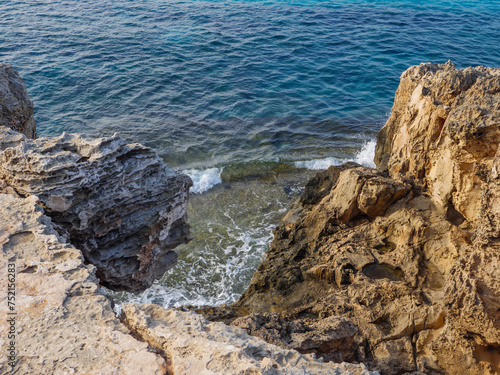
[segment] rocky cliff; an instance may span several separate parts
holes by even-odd
[[[22,198],[4,191],[0,196],[0,244],[2,248],[0,267],[5,272],[12,270],[12,276],[0,278],[0,288],[7,292],[9,284],[14,286],[15,297],[8,306],[6,292],[0,295],[0,344],[5,350],[0,359],[0,374],[32,374],[49,375],[84,374],[107,375],[213,374],[338,374],[371,375],[364,365],[324,363],[290,350],[281,348],[246,334],[243,330],[220,323],[211,323],[195,313],[168,311],[159,306],[127,304],[123,309],[123,323],[113,312],[110,301],[103,295],[98,283],[94,266],[85,264],[82,252],[70,244],[59,234],[50,218],[46,216],[36,196]],[[14,317],[13,325],[7,320]]]
[[[77,135],[64,134],[59,137],[31,140],[19,137],[19,134],[5,128],[0,128],[0,178],[22,196],[36,195],[48,214],[75,246],[82,250],[86,260],[96,266],[98,275],[104,285],[112,289],[136,292],[146,289],[169,268],[175,264],[177,255],[172,248],[189,240],[189,230],[185,214],[189,190],[192,183],[189,177],[168,169],[154,151],[138,144],[128,144],[122,139],[116,136],[92,139]]]
[[[17,72],[8,64],[4,64],[0,63],[0,126],[8,127],[26,135],[29,138],[36,138],[36,130],[35,121],[33,113],[33,104],[28,94],[25,84]]]
[[[35,195],[56,224],[60,234],[67,238],[82,251],[87,261],[97,267],[97,272],[102,284],[112,289],[136,292],[144,290],[176,263],[177,255],[173,250],[176,246],[189,240],[189,228],[185,214],[189,191],[192,182],[189,177],[167,168],[155,151],[138,144],[128,144],[121,137],[88,138],[78,135],[63,134],[59,137],[34,139],[36,134],[32,103],[23,81],[10,65],[0,64],[0,140],[0,180],[7,190],[23,197]]]
[[[259,267],[244,295],[234,305],[199,310],[211,319],[226,321],[270,342],[305,353],[314,353],[328,360],[362,361],[383,374],[399,374],[417,371],[427,374],[500,374],[500,300],[499,201],[500,69],[479,67],[460,70],[449,64],[425,64],[412,67],[402,74],[390,118],[379,133],[375,158],[377,170],[350,163],[321,172],[309,182],[302,197],[295,203],[274,233],[275,237],[265,260]]]
[[[5,275],[0,278],[0,345],[5,351],[0,357],[0,374],[117,374],[269,374],[303,374],[374,375],[363,365],[344,363],[325,363],[310,356],[276,346],[249,335],[242,329],[208,321],[193,313],[164,310],[161,306],[125,304],[121,318],[116,316],[100,285],[133,291],[142,290],[174,263],[173,246],[188,239],[185,211],[190,179],[165,167],[154,151],[137,144],[128,144],[117,136],[93,139],[75,135],[30,140],[10,127],[26,133],[31,123],[24,121],[24,111],[20,120],[7,123],[0,130],[0,265]],[[30,103],[24,85],[15,72],[9,70],[9,79],[17,76],[19,86],[13,91],[26,93],[23,104]],[[12,84],[0,75],[0,89]],[[351,336],[356,329],[348,324],[346,334]]]
[[[383,374],[500,374],[500,150],[500,69],[479,67],[459,70],[450,63],[417,65],[403,73],[391,116],[379,134],[376,152],[377,170],[350,163],[320,172],[308,183],[303,194],[275,230],[275,238],[264,262],[260,265],[247,291],[234,305],[200,309],[209,320],[222,320],[233,326],[208,321],[192,312],[167,311],[156,305],[124,305],[121,321],[113,312],[109,301],[101,294],[97,275],[104,284],[130,290],[142,290],[171,259],[171,246],[186,239],[183,203],[191,181],[166,170],[153,152],[139,145],[130,145],[116,137],[93,139],[71,135],[33,140],[11,130],[0,128],[0,237],[2,270],[15,265],[14,281],[2,277],[0,287],[6,291],[15,282],[15,368],[16,373],[165,374],[261,374],[368,374],[364,366],[337,362],[347,361],[362,362]],[[0,344],[6,348],[11,324],[5,319],[0,322]],[[11,371],[8,357],[0,358],[0,372]],[[7,294],[2,294],[0,312],[8,314]]]

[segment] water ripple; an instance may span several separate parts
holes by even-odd
[[[188,1],[163,0],[115,2],[110,0],[64,1],[12,1],[0,3],[0,61],[12,63],[24,78],[35,105],[39,134],[56,134],[63,130],[100,134],[119,133],[154,147],[174,166],[189,168],[205,165],[221,167],[227,162],[280,159],[288,162],[325,157],[342,157],[343,150],[360,148],[363,141],[373,136],[388,115],[401,72],[409,66],[424,61],[444,62],[450,59],[460,67],[471,65],[500,66],[500,5],[493,1],[422,1],[417,3],[407,0],[370,2],[366,1],[276,0]],[[267,138],[255,143],[250,139],[255,133]],[[288,127],[294,127],[293,135],[286,133]]]

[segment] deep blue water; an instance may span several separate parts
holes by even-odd
[[[262,1],[112,0],[40,1],[0,0],[0,62],[10,62],[24,79],[35,105],[35,113],[39,135],[56,135],[63,131],[102,135],[116,133],[156,148],[171,167],[187,170],[196,182],[195,192],[207,191],[202,195],[192,195],[188,210],[194,240],[190,243],[179,247],[179,264],[142,295],[113,294],[118,300],[151,301],[165,305],[231,303],[244,291],[272,238],[272,229],[284,214],[311,172],[302,169],[270,179],[244,179],[266,169],[274,173],[292,166],[318,168],[350,159],[369,165],[373,154],[373,138],[388,117],[401,73],[410,66],[424,62],[443,63],[450,59],[459,67],[473,65],[500,66],[500,1],[326,1],[316,0]]]
[[[184,168],[221,166],[253,160],[289,161],[348,156],[361,147],[363,140],[373,137],[388,116],[401,73],[409,66],[427,61],[443,63],[450,59],[459,67],[474,65],[500,66],[500,1],[365,1],[170,1],[166,0],[132,1],[91,0],[81,1],[15,1],[0,1],[0,62],[10,62],[22,75],[34,102],[39,135],[54,135],[63,131],[102,134],[118,133],[156,148],[171,166]]]

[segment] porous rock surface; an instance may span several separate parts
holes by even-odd
[[[9,283],[15,284],[14,310],[9,310],[6,293],[2,293],[0,299],[0,313],[5,319],[0,320],[0,345],[7,351],[13,339],[15,351],[15,366],[11,367],[7,355],[0,356],[0,374],[13,374],[66,375],[70,374],[115,375],[143,375],[274,374],[313,374],[378,375],[367,370],[364,365],[324,363],[290,350],[286,350],[249,335],[243,330],[220,323],[210,323],[197,314],[164,309],[157,305],[144,305],[126,304],[123,308],[123,324],[113,312],[110,301],[101,293],[93,265],[85,265],[82,253],[70,244],[55,230],[53,222],[44,214],[36,196],[25,198],[0,191],[0,268],[6,272],[8,263],[15,265],[15,280],[0,277],[0,289],[7,291]],[[15,337],[9,340],[10,324],[6,317],[12,317],[7,313],[15,313]]]
[[[49,137],[30,140],[3,126],[0,130],[0,179],[22,196],[36,195],[61,232],[66,234],[73,245],[82,250],[86,260],[97,267],[97,273],[103,285],[115,290],[138,292],[147,288],[169,268],[175,264],[177,256],[173,250],[176,246],[189,240],[189,229],[185,213],[191,180],[188,176],[168,169],[154,151],[139,144],[129,144],[120,137],[87,138],[83,136],[63,134],[58,137]]]
[[[29,97],[25,83],[11,65],[0,63],[0,126],[4,126],[12,129],[24,134],[29,138],[36,138],[36,129],[33,111],[33,104]]]
[[[322,171],[309,182],[302,197],[294,204],[275,232],[275,237],[267,256],[253,276],[250,287],[234,305],[198,310],[212,320],[223,320],[277,345],[288,348],[303,324],[311,328],[301,332],[312,334],[333,319],[346,319],[356,328],[356,333],[331,350],[329,336],[317,331],[315,346],[296,350],[313,353],[328,360],[360,361],[383,374],[423,373],[428,374],[500,374],[500,185],[500,154],[498,147],[500,136],[500,69],[479,67],[460,70],[449,64],[423,64],[412,67],[402,74],[391,116],[379,134],[375,159],[378,171],[351,163]]]
[[[449,62],[443,65],[433,64],[423,64],[411,68],[402,74],[391,116],[378,135],[375,158],[377,169],[387,171],[392,179],[410,179],[421,188],[439,205],[459,212],[471,225],[476,225],[480,210],[481,194],[500,142],[500,69],[480,67],[458,70]]]
[[[150,349],[146,343],[138,341],[116,317],[107,298],[98,293],[98,283],[93,266],[86,266],[81,252],[68,243],[58,234],[49,218],[43,214],[43,209],[38,205],[36,196],[21,198],[14,195],[1,193],[0,198],[0,267],[5,275],[0,278],[0,315],[0,345],[4,349],[0,359],[0,374],[45,374],[49,375],[84,374],[165,374],[167,368],[165,360]],[[10,326],[7,318],[14,311],[16,335],[15,334],[16,363],[13,369],[8,363],[7,349],[11,341],[7,336]],[[9,310],[7,302],[7,264],[15,264],[15,290],[14,310]]]
[[[275,375],[282,374],[293,375],[297,374],[328,375],[346,374],[359,375],[368,375],[374,373],[367,370],[365,366],[346,363],[319,362],[311,356],[302,355],[295,351],[285,349],[268,343],[258,338],[250,336],[240,328],[228,326],[220,322],[209,322],[200,315],[190,312],[171,310],[166,310],[155,304],[142,305],[130,304],[124,304],[122,312],[124,323],[139,337],[161,352],[166,359],[171,373],[187,375],[192,374],[208,375],[229,374],[249,374]]]

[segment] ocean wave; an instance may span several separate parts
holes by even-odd
[[[354,158],[348,159],[343,159],[332,157],[321,159],[310,160],[304,161],[298,161],[293,164],[298,168],[303,168],[313,170],[322,170],[326,169],[331,166],[338,165],[343,164],[341,163],[352,161],[364,166],[368,167],[375,168],[375,164],[373,160],[374,159],[376,142],[375,140],[371,140],[364,143],[360,151],[356,154]]]
[[[298,161],[294,163],[297,168],[303,168],[313,170],[321,170],[326,169],[331,166],[334,165],[338,165],[342,163],[342,159],[331,157],[327,157],[329,158],[311,160],[305,161]]]
[[[184,170],[183,173],[187,174],[193,181],[193,185],[189,191],[193,194],[199,194],[204,192],[210,189],[214,186],[222,182],[221,175],[223,168],[214,168],[216,167],[203,170],[194,169]]]
[[[361,149],[357,154],[353,161],[364,166],[368,167],[375,168],[374,158],[375,154],[376,141],[375,140],[371,140],[365,143],[364,143]]]

